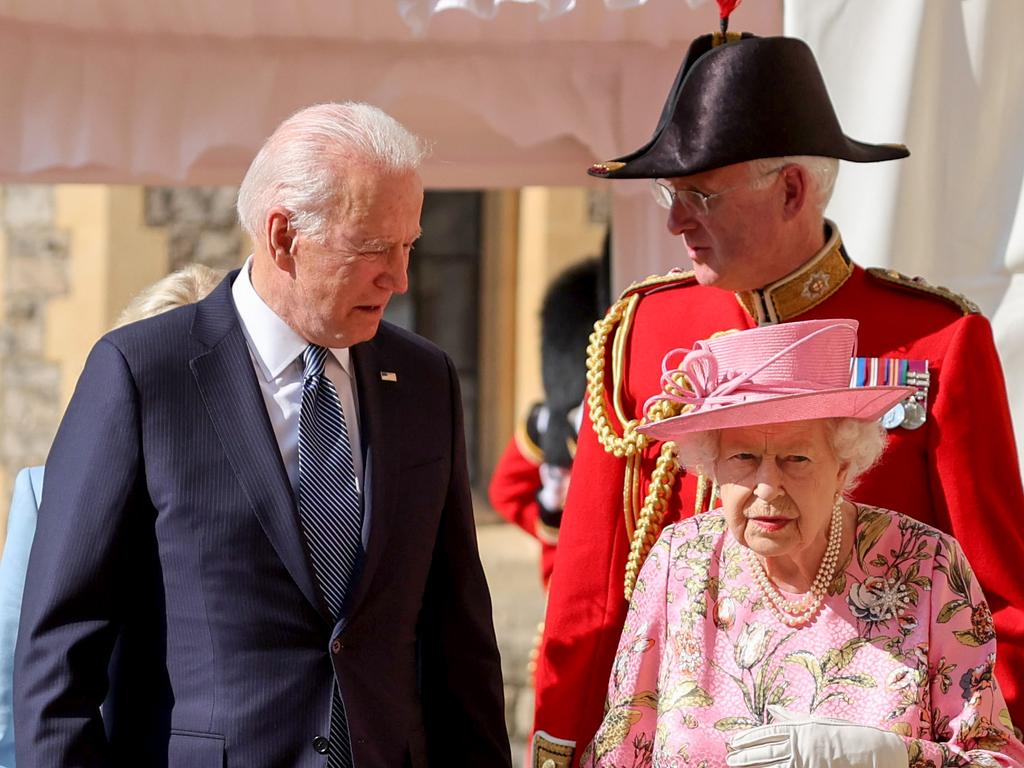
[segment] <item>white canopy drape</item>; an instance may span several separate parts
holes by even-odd
[[[542,11],[521,2],[469,2],[474,8],[492,7],[491,19],[458,10],[438,13],[418,35],[402,20],[399,5],[411,13],[416,0],[305,0],[283,8],[270,0],[146,0],[84,0],[0,0],[0,101],[6,108],[0,127],[0,179],[8,181],[107,181],[121,183],[235,183],[267,133],[292,110],[317,101],[353,99],[376,103],[437,144],[425,178],[433,187],[487,187],[587,183],[584,170],[594,160],[644,137],[689,40],[716,18],[713,4],[695,11],[683,0],[617,0],[633,9],[611,10],[593,1],[544,21]],[[781,30],[781,6],[777,0],[757,0],[744,21],[765,34]],[[454,5],[450,0],[421,4],[428,10]],[[570,0],[544,0],[549,10]]]
[[[857,139],[906,142],[913,154],[907,160],[871,166],[844,163],[828,213],[839,222],[853,256],[863,263],[886,266],[948,286],[973,298],[991,320],[1007,379],[1018,444],[1018,453],[1024,465],[1024,53],[1019,34],[1024,27],[1024,1],[1002,0],[786,0],[785,32],[805,39],[815,51],[845,130]]]

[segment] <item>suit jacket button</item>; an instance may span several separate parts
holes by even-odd
[[[334,639],[331,644],[331,649],[332,653],[337,654],[342,650],[342,644],[339,639]]]
[[[330,742],[327,738],[318,735],[313,740],[313,746],[315,751],[320,754],[328,754],[330,746]]]

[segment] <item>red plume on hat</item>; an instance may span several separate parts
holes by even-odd
[[[728,28],[730,14],[741,4],[742,0],[717,0],[720,12],[720,18],[721,32],[724,37]]]

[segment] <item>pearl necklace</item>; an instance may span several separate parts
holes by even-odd
[[[831,517],[828,544],[818,571],[809,591],[797,600],[790,600],[784,597],[771,581],[758,557],[751,549],[745,547],[745,555],[756,585],[774,614],[781,622],[790,627],[798,627],[809,622],[817,613],[823,601],[828,588],[834,578],[842,539],[842,522],[841,515],[842,497],[837,494]]]

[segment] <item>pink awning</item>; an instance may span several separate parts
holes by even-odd
[[[433,1],[428,25],[417,35],[398,11],[410,11],[417,0],[304,0],[287,6],[268,0],[81,0],[0,0],[0,102],[5,106],[0,128],[0,181],[78,181],[124,183],[236,183],[262,140],[290,112],[312,102],[355,99],[377,104],[435,143],[434,154],[424,173],[433,187],[486,187],[586,183],[586,166],[646,140],[690,38],[717,25],[716,7],[710,1],[695,9],[682,0],[591,0],[553,14],[552,7],[572,0],[547,0],[547,10],[519,2],[470,2],[478,13]],[[781,30],[781,3],[761,0],[744,5],[743,27],[765,34]],[[477,15],[484,5],[492,6],[493,17]]]

